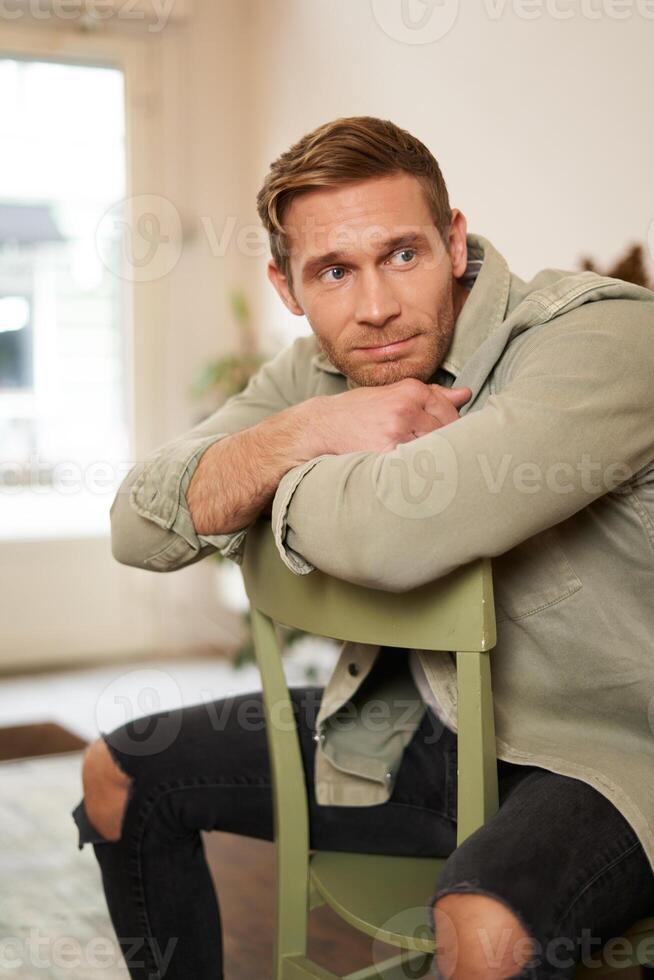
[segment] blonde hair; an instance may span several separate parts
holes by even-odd
[[[257,208],[259,216],[268,233],[272,258],[292,289],[289,244],[283,225],[284,215],[293,199],[302,192],[377,176],[386,176],[403,171],[416,177],[423,187],[433,220],[446,247],[448,243],[447,233],[451,222],[451,212],[447,188],[437,161],[422,142],[390,121],[368,116],[338,118],[320,126],[300,139],[273,162],[257,196]]]

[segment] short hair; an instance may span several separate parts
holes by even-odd
[[[257,197],[257,212],[268,233],[273,261],[292,287],[289,244],[283,224],[284,215],[293,199],[303,192],[324,187],[336,186],[377,176],[387,176],[403,171],[416,177],[422,185],[432,217],[446,248],[448,244],[448,232],[452,217],[447,188],[437,160],[421,141],[389,120],[368,116],[342,117],[322,125],[302,137],[272,163]]]

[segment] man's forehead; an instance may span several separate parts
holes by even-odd
[[[427,215],[424,221],[406,221],[406,215],[395,220],[357,220],[323,223],[312,220],[304,222],[298,230],[296,226],[294,234],[289,236],[299,253],[308,258],[319,252],[336,250],[353,251],[359,248],[377,250],[391,245],[397,240],[425,238],[429,239],[438,232],[431,215]]]
[[[371,226],[382,227],[388,236],[397,233],[397,224],[427,224],[430,219],[430,211],[423,187],[416,178],[408,174],[395,175],[351,182],[334,187],[317,188],[302,192],[291,201],[283,220],[287,236],[299,242],[311,243],[320,234],[324,235],[328,231],[345,239],[349,236],[356,237],[366,228]]]

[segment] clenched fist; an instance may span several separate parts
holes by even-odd
[[[359,451],[388,452],[401,443],[407,442],[454,422],[459,418],[459,408],[469,400],[472,393],[470,387],[449,388],[436,384],[428,384],[412,377],[388,385],[359,387],[333,396],[319,396],[302,403],[313,431],[323,445],[322,453],[340,454]]]

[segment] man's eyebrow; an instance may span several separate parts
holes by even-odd
[[[306,280],[323,267],[349,261],[347,254],[341,251],[332,251],[321,255],[309,258],[302,268],[302,279]],[[384,255],[402,246],[428,244],[428,239],[426,235],[420,232],[410,232],[389,237],[380,243],[379,254]]]

